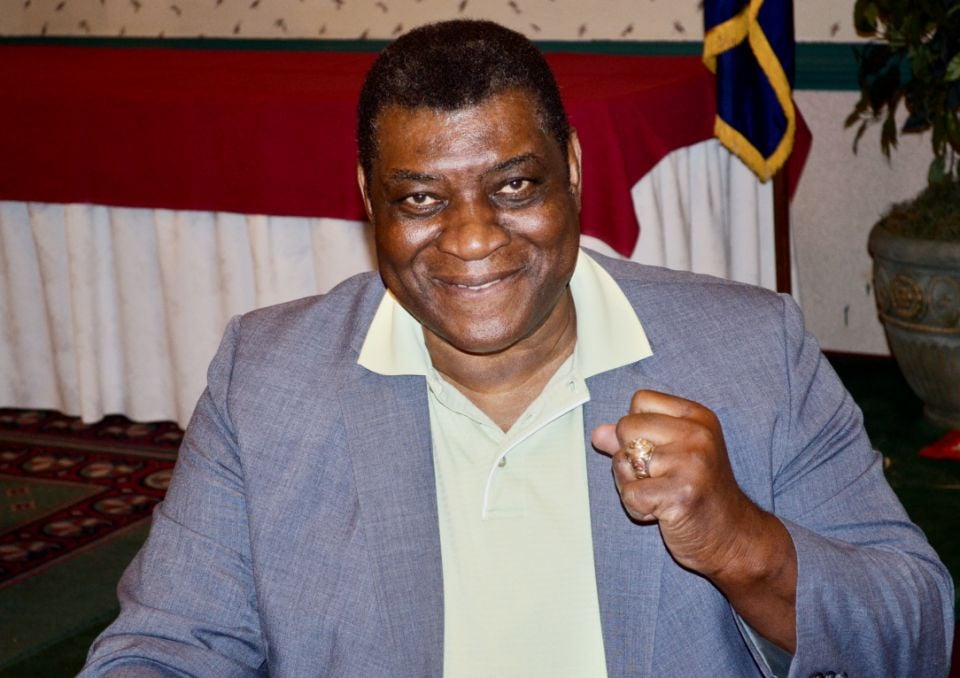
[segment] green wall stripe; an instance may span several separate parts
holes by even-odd
[[[389,41],[383,40],[242,39],[214,38],[82,37],[78,36],[0,36],[0,45],[64,45],[69,46],[198,49],[284,50],[305,51],[354,51],[369,52],[381,50]],[[856,74],[855,43],[798,43],[796,50],[796,89],[807,90],[849,91],[858,89]],[[674,56],[693,56],[702,53],[702,41],[537,41],[543,51],[627,55]]]
[[[855,51],[861,43],[798,43],[796,47],[796,75],[795,88],[799,90],[859,91]]]

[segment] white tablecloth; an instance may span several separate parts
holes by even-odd
[[[323,292],[351,274],[375,268],[371,228],[365,224],[350,221],[77,205],[0,202],[0,406],[55,409],[93,421],[114,412],[142,421],[175,420],[185,425],[205,384],[206,369],[229,317],[261,306]],[[632,260],[704,273],[775,288],[772,187],[762,184],[713,140],[670,153],[631,191],[642,232]],[[594,238],[584,238],[584,244],[611,255],[613,250]]]

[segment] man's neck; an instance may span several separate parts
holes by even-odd
[[[460,391],[503,430],[507,431],[526,409],[540,394],[550,379],[573,352],[576,342],[576,313],[569,289],[549,317],[534,333],[505,350],[491,354],[471,354],[462,352],[426,330],[425,342],[433,364],[442,377]]]

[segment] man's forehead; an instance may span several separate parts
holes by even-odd
[[[387,103],[379,110],[374,120],[375,128],[379,127],[383,120],[388,117],[425,118],[446,118],[478,111],[487,111],[493,125],[498,119],[488,105],[495,100],[510,100],[515,106],[515,110],[523,110],[539,122],[543,117],[543,111],[539,101],[534,93],[524,89],[509,89],[498,92],[494,92],[479,100],[466,102],[462,105],[454,107],[436,107],[425,105],[407,106],[398,102]]]
[[[383,129],[383,136],[374,153],[372,163],[381,179],[389,183],[413,180],[437,180],[449,173],[465,173],[478,176],[497,174],[522,167],[543,169],[562,159],[552,138],[535,125],[500,125],[483,120],[478,128],[476,119],[461,126],[448,121],[439,126],[409,126],[396,119]]]
[[[511,138],[515,144],[519,138],[536,145],[550,137],[533,97],[524,92],[507,92],[493,95],[479,102],[452,109],[421,106],[411,108],[394,103],[384,107],[378,115],[374,127],[374,145],[373,162],[381,160],[383,155],[400,149],[409,150],[415,147],[426,149],[435,148],[446,140],[448,149],[458,144],[467,153],[473,144],[485,145],[483,140],[494,138]]]

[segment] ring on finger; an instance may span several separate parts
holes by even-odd
[[[648,439],[642,437],[638,437],[629,441],[624,448],[624,452],[632,467],[636,478],[641,479],[648,478],[650,475],[648,468],[656,446]]]

